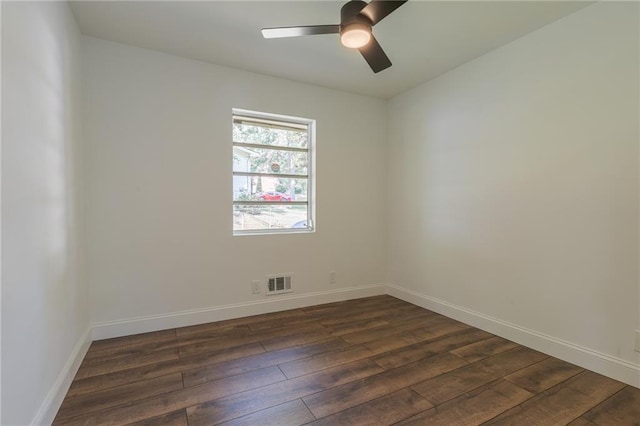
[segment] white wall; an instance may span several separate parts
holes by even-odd
[[[83,108],[86,142],[88,257],[92,322],[108,330],[95,334],[100,337],[196,321],[196,317],[188,316],[142,324],[135,318],[275,299],[250,294],[251,280],[264,280],[267,274],[293,272],[296,295],[380,283],[385,270],[386,107],[384,101],[296,83],[172,56],[167,54],[85,37],[83,41],[83,66],[85,85]],[[317,119],[317,232],[312,234],[232,237],[232,159],[231,128],[232,108],[237,108]],[[330,270],[337,271],[338,285],[329,285]],[[124,321],[124,328],[108,328]]]
[[[80,35],[66,3],[2,2],[2,297],[2,425],[19,425],[50,422],[74,372],[74,362],[86,347],[89,325],[87,290],[83,267],[83,226],[81,201],[80,154]]]
[[[390,172],[389,255],[389,281],[435,305],[480,320],[492,318],[497,326],[507,324],[522,335],[531,332],[541,337],[627,367],[638,366],[639,357],[631,348],[638,317],[638,158],[639,124],[638,3],[604,2],[589,7],[477,59],[393,99],[390,104],[389,168]]]

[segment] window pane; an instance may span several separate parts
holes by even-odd
[[[234,223],[233,227],[234,231],[251,230],[292,229],[307,229],[307,205],[284,205],[234,205],[233,216]]]
[[[284,232],[288,230],[294,232],[314,230],[307,226],[307,220],[312,221],[313,207],[311,201],[313,154],[312,150],[315,122],[304,118],[283,117],[272,114],[234,109],[232,128],[233,136],[233,226],[234,234],[239,235],[244,232],[278,230]]]
[[[233,151],[233,172],[240,172],[278,173],[283,174],[301,174],[306,175],[308,172],[308,152],[303,152],[281,151],[279,150],[248,148],[234,146]]]
[[[267,145],[271,145],[302,148],[306,148],[308,143],[308,134],[306,130],[290,129],[263,127],[259,125],[241,124],[233,123],[233,141],[237,142]]]
[[[254,176],[233,176],[233,201],[265,201],[278,202],[301,201],[307,201],[308,187],[308,179],[304,178],[294,179],[262,176],[258,177]]]

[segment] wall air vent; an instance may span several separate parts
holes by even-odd
[[[278,275],[271,275],[267,276],[267,295],[279,294],[283,293],[287,293],[292,291],[292,274],[280,274]]]

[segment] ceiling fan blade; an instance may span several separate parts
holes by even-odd
[[[340,25],[318,25],[316,26],[283,27],[273,28],[266,28],[262,29],[263,38],[275,38],[292,37],[313,35],[340,33]]]
[[[380,45],[377,41],[372,34],[370,42],[364,47],[358,49],[375,74],[391,66],[392,64]]]
[[[372,25],[375,25],[391,13],[404,4],[408,0],[373,0],[359,12],[366,17],[372,22]]]

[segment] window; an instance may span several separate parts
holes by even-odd
[[[314,188],[313,169],[313,153],[315,130],[315,120],[281,116],[233,109],[233,235],[268,233],[285,233],[310,232],[314,230],[314,220],[313,192]]]

